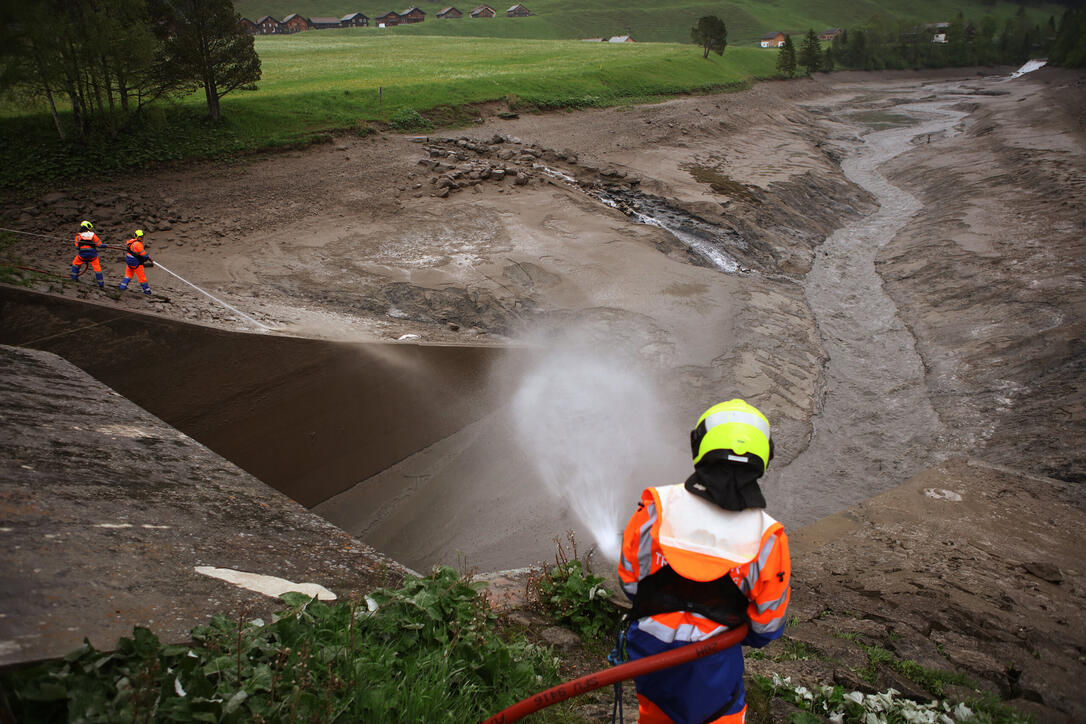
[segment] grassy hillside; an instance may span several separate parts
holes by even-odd
[[[501,16],[488,20],[439,20],[433,16],[452,0],[418,1],[417,5],[428,14],[426,22],[407,28],[360,30],[356,32],[382,32],[511,38],[564,39],[631,34],[639,41],[666,42],[689,42],[689,28],[703,15],[718,15],[729,28],[729,42],[734,45],[753,45],[762,34],[776,29],[793,33],[856,25],[880,13],[896,18],[920,22],[948,21],[959,11],[976,22],[989,14],[1001,19],[1013,16],[1019,4],[1002,0],[986,6],[981,0],[960,0],[951,4],[940,0],[903,0],[891,3],[884,0],[778,0],[774,2],[690,0],[527,0],[523,3],[536,15],[529,18],[506,18],[503,13],[513,2],[490,3]],[[254,19],[267,15],[280,18],[295,12],[307,16],[340,16],[357,10],[373,18],[391,10],[402,11],[412,4],[405,1],[402,6],[388,0],[235,0],[235,7],[244,16]],[[1026,9],[1036,22],[1060,16],[1063,9],[1053,4]],[[455,4],[465,15],[480,2]]]
[[[608,44],[567,41],[525,40],[514,43],[492,38],[448,38],[350,30],[332,30],[255,38],[264,73],[257,90],[228,94],[222,101],[224,124],[208,126],[202,93],[154,107],[139,125],[115,139],[100,139],[85,146],[60,144],[44,104],[33,107],[13,100],[0,104],[0,137],[22,139],[20,144],[0,144],[0,187],[28,189],[53,179],[72,179],[133,166],[192,157],[214,157],[241,151],[307,142],[331,131],[367,131],[372,125],[388,123],[401,130],[423,130],[426,116],[439,125],[453,125],[471,120],[470,104],[498,100],[517,108],[585,108],[648,100],[672,94],[744,86],[754,78],[773,76],[776,54],[759,48],[737,48],[704,60],[699,49],[691,45],[654,43]]]

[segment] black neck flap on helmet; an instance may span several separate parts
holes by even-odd
[[[707,452],[695,466],[695,472],[685,481],[685,489],[691,493],[707,500],[727,510],[740,511],[750,508],[765,508],[766,502],[757,481],[764,472],[764,464],[759,456],[748,453],[742,456],[738,456],[731,450],[718,449]],[[728,456],[749,458],[747,462],[741,462],[730,458]]]

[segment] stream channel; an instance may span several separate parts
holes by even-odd
[[[913,337],[883,287],[874,263],[879,250],[909,223],[922,204],[913,196],[888,182],[878,170],[880,165],[909,150],[919,138],[956,136],[956,125],[965,114],[945,107],[960,100],[960,95],[944,101],[907,103],[891,109],[914,119],[915,123],[867,133],[858,147],[841,163],[847,178],[874,195],[881,206],[876,213],[839,229],[823,243],[803,284],[808,303],[817,322],[826,356],[824,396],[812,423],[812,436],[806,449],[786,467],[766,474],[765,489],[773,515],[790,527],[803,526],[890,489],[938,461],[932,451],[946,446],[932,444],[943,435],[942,425],[928,398],[923,365]],[[894,97],[946,92],[955,86],[891,89]],[[837,120],[853,122],[846,113]]]

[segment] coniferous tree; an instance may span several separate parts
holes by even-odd
[[[822,54],[820,42],[813,29],[809,29],[800,48],[798,59],[797,58],[798,65],[805,67],[808,74],[816,72],[820,69],[821,54]]]
[[[791,77],[794,76],[797,67],[796,58],[796,51],[790,36],[786,34],[784,42],[779,51],[776,66],[777,70]]]

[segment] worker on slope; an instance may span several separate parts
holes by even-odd
[[[765,501],[757,483],[772,455],[771,429],[765,415],[741,399],[735,399],[713,406],[702,415],[691,435],[694,473],[684,484],[647,488],[624,532],[618,574],[633,605],[625,649],[632,660],[668,651],[747,623],[750,629],[741,644],[703,658],[636,678],[640,724],[741,724],[746,714],[742,645],[760,647],[783,634],[790,595],[790,562],[787,538],[782,525],[765,513]]]
[[[93,230],[93,224],[89,221],[85,220],[80,223],[81,232],[75,236],[75,245],[77,249],[77,256],[72,260],[71,279],[78,280],[82,265],[86,263],[90,264],[95,274],[96,281],[99,288],[104,288],[104,280],[98,254],[98,248],[101,242]]]
[[[125,258],[126,266],[125,275],[119,286],[120,290],[126,290],[134,274],[146,295],[151,294],[144,267],[153,265],[153,261],[146,252],[145,246],[142,240],[145,233],[137,228],[133,238],[126,240],[126,254]]]

